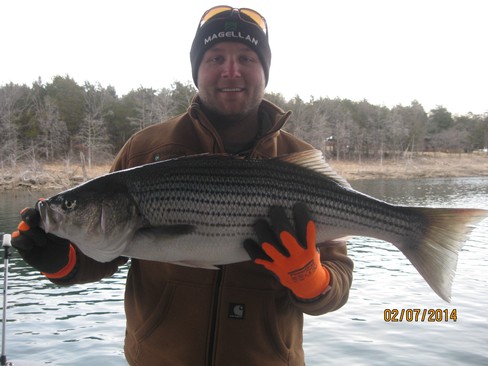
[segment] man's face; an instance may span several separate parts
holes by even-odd
[[[264,96],[265,78],[263,67],[257,54],[244,44],[236,42],[220,42],[205,52],[204,56],[198,70],[198,87],[200,97],[205,107],[214,113],[234,119],[240,119],[256,111]]]

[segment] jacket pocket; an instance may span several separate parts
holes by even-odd
[[[167,315],[172,304],[175,291],[175,286],[169,282],[165,287],[165,288],[156,307],[152,313],[146,318],[144,323],[141,326],[134,334],[135,337],[138,342],[142,342],[152,335],[157,328],[160,327]]]
[[[185,283],[168,282],[157,304],[152,311],[145,319],[143,323],[133,334],[134,347],[125,347],[134,351],[130,358],[135,364],[147,366],[152,365],[196,365],[203,364],[206,356],[207,332],[209,324],[208,311],[204,309],[208,301],[201,301],[209,291],[206,286],[198,286]]]
[[[302,315],[292,306],[286,291],[260,291],[238,288],[226,290],[225,298],[221,305],[230,309],[237,304],[242,304],[243,319],[235,319],[222,312],[219,322],[219,332],[217,354],[218,365],[268,365],[279,366],[303,364],[302,333]]]
[[[274,346],[277,352],[281,355],[282,359],[288,361],[291,345],[286,341],[287,337],[286,332],[290,331],[293,325],[290,320],[289,328],[285,326],[286,320],[282,318],[288,316],[277,308],[277,299],[273,296],[266,296],[263,317],[266,325],[267,335],[269,339],[269,344]],[[283,304],[279,304],[281,308]]]

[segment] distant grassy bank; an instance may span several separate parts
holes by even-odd
[[[367,179],[421,178],[442,177],[461,177],[488,176],[488,155],[468,154],[425,153],[411,158],[394,160],[390,159],[381,161],[377,160],[368,160],[360,162],[328,160],[334,169],[348,180]]]
[[[434,154],[424,154],[405,159],[389,160],[337,161],[330,158],[329,163],[337,172],[348,180],[367,179],[377,179],[445,177],[488,176],[488,156],[471,154],[449,154],[438,153]],[[14,169],[8,168],[0,169],[0,191],[13,190],[62,190],[76,185],[87,179],[93,178],[108,172],[111,164],[99,165],[83,170],[80,164],[65,165],[60,163],[57,164],[39,164],[34,167],[30,165],[20,165]]]

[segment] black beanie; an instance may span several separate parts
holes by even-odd
[[[204,54],[209,49],[214,45],[219,42],[229,41],[234,42],[240,42],[246,45],[256,52],[261,62],[265,76],[265,83],[268,84],[269,74],[269,69],[271,61],[271,51],[269,46],[267,34],[256,24],[252,20],[248,21],[242,20],[241,17],[245,18],[245,14],[238,14],[233,11],[229,11],[227,16],[223,18],[221,13],[215,19],[211,19],[203,24],[197,31],[191,47],[190,58],[194,83],[198,87],[197,82],[198,70]]]

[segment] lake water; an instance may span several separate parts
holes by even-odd
[[[477,226],[460,254],[457,272],[453,287],[451,304],[437,297],[403,255],[390,244],[368,238],[353,238],[349,244],[349,253],[355,262],[354,279],[348,303],[336,312],[317,317],[306,316],[304,340],[307,365],[488,365],[488,320],[488,219]],[[114,277],[96,283],[63,288],[54,286],[35,271],[25,266],[16,252],[10,262],[9,278],[6,349],[7,358],[17,366],[34,365],[126,365],[122,350],[125,325],[123,306],[123,294],[127,267],[122,268]],[[488,209],[488,178],[361,181],[352,182],[356,189],[387,201],[400,204],[451,207],[475,207]],[[18,210],[35,202],[39,194],[9,192],[0,194],[0,231],[12,232],[18,222]],[[406,321],[407,316],[415,317],[414,309],[433,315],[438,321]],[[404,310],[404,319],[400,322],[384,321],[394,312]],[[446,315],[456,314],[457,319],[444,321]],[[1,273],[3,279],[3,261]]]

